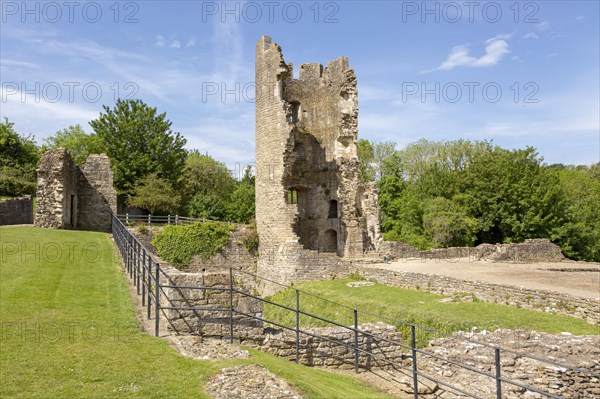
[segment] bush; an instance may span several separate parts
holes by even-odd
[[[251,254],[256,255],[258,251],[259,245],[259,237],[257,232],[256,221],[252,219],[247,231],[242,240],[245,247]]]
[[[11,171],[7,169],[0,170],[0,196],[16,197],[24,195],[36,195],[36,184],[33,178],[24,178],[24,173],[18,173],[15,171]]]
[[[175,226],[171,225],[166,227],[153,238],[152,244],[156,249],[159,256],[166,261],[178,268],[186,266],[192,261],[193,256],[200,255],[202,259],[208,259],[218,253],[230,240],[230,232],[234,229],[233,225],[225,224],[214,222],[198,222],[191,225],[183,226]]]

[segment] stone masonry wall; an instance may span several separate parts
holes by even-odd
[[[308,334],[301,334],[299,348],[299,362],[304,365],[344,369],[351,369],[355,368],[354,331],[341,327],[304,328]],[[402,335],[393,326],[379,322],[358,325],[359,331],[367,333],[358,335],[359,361],[359,368],[363,370],[382,369],[391,369],[409,356],[406,350],[402,351],[401,343]],[[294,361],[296,357],[296,335],[295,331],[280,329],[268,329],[265,334],[260,349],[265,352]]]
[[[79,215],[77,227],[81,229],[88,230],[106,231],[110,230],[112,214],[117,212],[117,197],[116,192],[113,187],[113,174],[111,168],[110,159],[105,155],[100,155],[92,154],[88,158],[80,170],[78,191],[79,207]]]
[[[113,178],[110,161],[106,155],[90,155],[81,170],[74,162],[68,151],[64,147],[43,153],[38,166],[37,198],[35,225],[39,227],[69,229],[78,229],[105,231],[110,230],[111,214],[116,212],[116,192],[112,186]]]
[[[77,195],[79,172],[69,152],[62,147],[42,154],[38,166],[37,173],[36,212],[35,225],[39,227],[54,228],[75,228],[78,216]]]
[[[579,368],[598,374],[600,370],[600,336],[574,336],[569,334],[555,335],[530,331],[498,330],[491,333],[456,333],[449,337],[433,340],[426,350],[438,356],[475,367],[480,370],[491,374],[495,374],[495,353],[490,344],[505,348],[517,345],[516,351],[501,351],[500,357],[502,377],[533,387],[563,398],[574,399],[579,398],[583,399],[600,397],[600,378],[587,373],[539,361],[525,355],[541,358],[550,358],[554,362]],[[494,379],[480,375],[454,365],[450,362],[430,357],[424,357],[418,363],[421,370],[428,374],[482,397],[495,397],[496,388]],[[508,399],[533,398],[543,398],[547,397],[508,383],[502,383],[502,397]]]
[[[367,267],[356,267],[353,271],[367,279],[372,279],[382,284],[407,288],[417,288],[426,291],[446,295],[469,293],[474,295],[477,299],[487,302],[503,304],[547,312],[572,316],[584,319],[593,324],[600,324],[600,300],[581,298],[551,291],[536,290],[517,287],[494,284],[478,281],[459,280],[451,277],[410,272],[396,271]]]
[[[6,200],[0,200],[0,226],[6,225],[27,224],[33,224],[33,198],[29,195],[28,197],[8,199]]]
[[[172,267],[163,265],[163,269],[170,278],[162,277],[161,284],[176,286],[215,288],[214,289],[164,288],[164,296],[160,306],[195,308],[202,308],[206,310],[164,310],[168,329],[178,334],[192,334],[219,338],[228,337],[230,333],[229,329],[230,317],[229,305],[230,301],[229,282],[229,273],[221,272],[190,273],[182,272]],[[234,336],[242,341],[254,338],[262,333],[262,322],[253,318],[238,314],[234,314]],[[263,311],[262,302],[257,300],[234,293],[233,298],[233,307],[237,310],[256,317],[262,317]],[[237,277],[234,281],[234,287],[246,292],[252,292],[252,284]]]
[[[394,241],[385,241],[379,246],[381,254],[393,259],[413,258],[434,259],[466,259],[496,261],[525,262],[539,262],[550,261],[555,262],[564,260],[565,258],[561,251],[560,247],[546,239],[527,239],[522,243],[498,244],[481,244],[476,247],[455,247],[435,249],[420,251],[416,248],[400,242]]]
[[[256,218],[261,247],[257,273],[284,284],[304,279],[304,266],[299,255],[282,262],[279,256],[263,256],[263,247],[273,254],[291,253],[299,254],[304,251],[334,254],[341,258],[361,257],[365,251],[372,250],[377,242],[379,229],[372,225],[377,222],[372,209],[372,200],[376,195],[371,186],[360,185],[356,144],[358,131],[358,101],[356,77],[345,56],[328,63],[327,67],[314,63],[300,65],[298,79],[293,78],[293,65],[285,62],[280,47],[264,35],[256,44]],[[266,285],[260,288],[266,295],[277,288]],[[370,209],[362,210],[363,205]]]

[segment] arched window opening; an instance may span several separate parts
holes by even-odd
[[[338,205],[337,200],[331,200],[329,205],[328,218],[338,218]]]
[[[287,193],[287,203],[290,204],[297,204],[298,202],[298,192],[296,188],[290,188]]]
[[[320,252],[330,252],[337,253],[337,233],[334,229],[330,229],[325,231],[322,237],[320,248]]]
[[[298,102],[292,102],[290,103],[291,109],[291,113],[289,117],[289,123],[297,123],[299,120],[300,103]]]

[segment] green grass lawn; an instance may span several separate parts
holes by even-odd
[[[208,378],[224,367],[253,363],[262,365],[283,378],[309,398],[384,398],[388,396],[364,385],[353,378],[306,367],[256,351],[251,351],[252,356],[249,360],[203,361],[183,357],[163,339],[153,337],[139,330],[129,295],[128,287],[109,235],[102,233],[41,229],[30,227],[0,227],[0,323],[2,330],[0,342],[0,398],[207,398],[202,386]]]
[[[472,327],[493,331],[499,328],[521,329],[552,333],[569,332],[577,335],[600,334],[600,326],[589,324],[581,319],[483,302],[458,302],[442,303],[438,301],[446,296],[414,290],[377,284],[372,286],[356,287],[349,287],[346,283],[357,279],[346,279],[342,280],[313,282],[299,284],[294,287],[347,306],[339,306],[304,293],[300,292],[300,309],[305,312],[317,315],[344,325],[352,325],[354,318],[353,308],[358,309],[359,323],[381,321],[398,326],[408,341],[410,329],[400,323],[395,323],[388,319],[411,323],[434,329],[446,334],[462,330],[470,331]],[[287,311],[273,305],[265,307],[265,318],[291,327],[295,325],[295,313]],[[274,295],[271,299],[275,302],[296,308],[296,295],[293,288]],[[418,344],[424,346],[430,340],[441,335],[417,329]],[[306,316],[301,316],[301,326],[328,326],[325,322]],[[373,316],[380,315],[386,318]]]

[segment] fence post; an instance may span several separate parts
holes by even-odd
[[[159,298],[160,292],[160,282],[159,284],[160,276],[160,264],[156,262],[155,283],[155,336],[158,337],[159,335],[159,320],[160,302]]]
[[[230,310],[230,343],[233,344],[233,275],[232,268],[229,268],[229,288],[230,296],[229,300]]]
[[[148,214],[148,224],[151,225],[151,214]]]
[[[354,331],[355,335],[354,340],[355,350],[355,372],[358,373],[359,365],[359,355],[358,340],[359,342],[358,335],[358,312],[355,308],[354,311]]]
[[[418,399],[418,384],[417,363],[416,340],[416,336],[415,325],[411,325],[411,341],[412,363],[413,383],[414,399]]]
[[[137,295],[140,295],[140,261],[141,251],[142,247],[140,243],[136,241],[138,249],[137,251],[136,262],[136,281]]]
[[[125,218],[126,224],[129,224],[129,215],[130,214],[126,213]]]
[[[132,236],[132,246],[133,254],[132,261],[133,259],[132,266],[132,282],[134,286],[137,290],[136,283],[136,276],[137,272],[136,267],[138,255],[138,248],[137,241],[135,241]]]
[[[299,363],[299,349],[300,329],[300,323],[299,302],[299,293],[298,289],[295,290],[296,294],[296,363]]]
[[[172,215],[168,214],[168,223],[166,224],[170,225],[171,223],[171,216]]]
[[[143,251],[141,267],[142,273],[141,281],[142,285],[142,295],[141,293],[142,301],[142,306],[146,306],[146,250],[144,247]]]
[[[175,215],[175,225],[178,225],[178,215]]]
[[[151,310],[152,302],[151,291],[152,283],[151,285],[152,277],[152,259],[148,254],[148,261],[147,282],[147,319],[150,320],[151,318]]]
[[[128,231],[127,239],[127,243],[128,261],[128,269],[129,277],[131,280],[132,276],[132,248],[131,239],[131,235]]]
[[[498,399],[502,399],[501,377],[501,373],[500,352],[500,348],[496,347],[495,350],[495,360],[496,382],[496,398]]]

